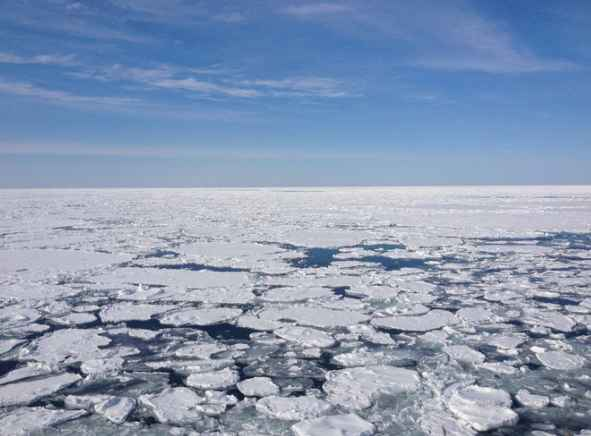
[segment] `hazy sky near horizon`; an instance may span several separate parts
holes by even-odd
[[[252,0],[235,1],[161,0],[0,0],[0,187],[361,185],[496,184],[591,184],[591,2],[584,0],[447,0],[342,0],[334,1]]]

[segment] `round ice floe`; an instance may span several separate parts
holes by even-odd
[[[186,380],[186,384],[191,387],[205,390],[210,389],[216,390],[221,389],[225,389],[234,385],[239,381],[239,376],[237,372],[225,367],[223,370],[208,372],[191,374]]]
[[[203,326],[219,324],[227,322],[236,318],[242,314],[241,309],[221,308],[208,308],[204,309],[186,309],[170,313],[161,318],[160,322],[165,325],[181,326],[186,325],[194,325]]]
[[[329,402],[351,409],[363,409],[371,406],[373,398],[380,394],[396,394],[415,391],[419,385],[419,378],[416,372],[412,370],[382,365],[383,366],[372,366],[331,371],[327,373],[323,389],[327,393]]]
[[[309,396],[293,397],[283,397],[272,396],[263,398],[256,403],[256,411],[269,415],[277,419],[284,420],[303,420],[317,417],[327,412],[332,407],[329,403],[314,397]]]
[[[457,318],[454,317],[453,313],[443,310],[435,309],[424,315],[418,316],[395,316],[373,319],[370,323],[375,327],[388,330],[423,332],[439,329],[447,325],[451,325],[457,323]]]
[[[336,342],[334,338],[327,333],[317,329],[307,327],[291,326],[285,326],[273,332],[278,336],[283,339],[293,342],[305,347],[315,347],[324,348],[333,346]]]
[[[375,428],[371,423],[366,421],[354,414],[349,414],[345,415],[338,415],[326,416],[310,420],[303,421],[292,426],[292,430],[296,436],[369,436],[374,434]]]
[[[444,348],[444,352],[450,356],[453,359],[459,362],[476,365],[485,361],[485,355],[467,346],[463,345],[452,345]]]
[[[149,320],[155,315],[163,313],[175,308],[175,306],[167,305],[156,305],[127,303],[114,303],[102,309],[99,314],[100,317],[103,322],[116,323],[124,321],[129,321],[138,320],[142,321]]]
[[[265,309],[258,314],[259,318],[272,321],[285,320],[292,320],[301,325],[307,326],[331,328],[338,327],[345,327],[366,321],[369,317],[361,313],[347,310],[338,310],[307,306],[297,306],[280,309]]]
[[[514,426],[518,421],[519,417],[511,408],[512,401],[510,395],[506,392],[501,390],[473,385],[458,390],[452,393],[448,401],[447,407],[459,418],[466,422],[473,428],[478,431],[487,431],[502,427]]]
[[[242,381],[237,384],[237,387],[242,394],[249,397],[264,397],[273,395],[277,395],[279,392],[279,388],[270,378],[266,377],[256,377],[248,379]]]
[[[545,352],[542,352],[536,355],[538,359],[547,368],[558,370],[571,370],[578,369],[584,366],[585,360],[583,357],[561,351],[549,351]]]
[[[546,407],[550,403],[550,399],[546,396],[533,394],[525,389],[520,389],[515,396],[517,402],[523,406],[536,409]]]

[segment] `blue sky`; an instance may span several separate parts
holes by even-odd
[[[407,1],[389,0],[293,1],[289,0],[207,1],[185,0],[0,0],[0,187],[352,185],[566,183],[591,183],[591,2],[584,0]]]

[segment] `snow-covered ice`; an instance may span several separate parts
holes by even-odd
[[[301,422],[291,427],[296,436],[368,436],[373,435],[375,429],[373,425],[354,414],[348,414],[344,415],[339,415],[327,416]]]
[[[502,427],[510,427],[515,425],[519,419],[518,415],[511,408],[512,401],[510,395],[506,392],[501,390],[473,385],[458,390],[451,395],[448,406],[455,415],[473,428],[478,431],[487,431]]]
[[[0,191],[0,435],[109,434],[358,436],[381,435],[472,436],[486,430],[492,435],[583,435],[591,429],[591,187],[498,187],[203,190],[98,190]]]

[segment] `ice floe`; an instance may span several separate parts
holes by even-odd
[[[336,310],[318,307],[306,306],[294,306],[281,309],[265,309],[257,315],[261,319],[270,321],[291,320],[301,325],[306,326],[331,328],[338,327],[344,327],[360,323],[366,321],[369,317],[361,313],[348,310]]]
[[[181,326],[186,325],[193,325],[204,326],[218,324],[230,321],[236,318],[242,314],[242,310],[238,309],[224,308],[206,308],[202,309],[186,309],[169,313],[163,316],[160,320],[161,323],[165,325]]]
[[[266,377],[256,377],[252,378],[246,379],[237,383],[237,387],[242,394],[248,397],[263,397],[277,395],[279,392],[279,388],[270,378]]]
[[[536,356],[544,366],[551,369],[560,370],[575,370],[583,367],[586,361],[583,357],[573,354],[561,351],[546,351],[536,354]]]
[[[292,426],[292,430],[296,436],[369,436],[374,434],[375,429],[374,425],[366,421],[354,414],[347,414],[345,415],[336,415],[326,416],[301,422]]]
[[[317,417],[326,413],[331,409],[331,405],[325,401],[311,396],[289,397],[284,397],[271,396],[260,399],[256,404],[256,410],[260,412],[281,420],[285,420],[292,421],[308,419]]]
[[[395,330],[413,332],[425,332],[438,329],[448,325],[452,325],[456,323],[457,319],[454,314],[448,311],[435,309],[424,315],[414,316],[396,316],[380,318],[375,318],[370,323],[375,327],[388,330]]]
[[[106,323],[117,323],[125,321],[129,321],[138,320],[143,321],[151,319],[155,315],[163,313],[175,308],[175,306],[167,305],[152,305],[128,303],[116,303],[104,308],[100,311],[99,315],[102,321]]]
[[[587,187],[459,187],[453,188],[354,188],[340,189],[170,190],[0,191],[0,396],[0,434],[142,434],[275,436],[280,434],[354,436],[374,434],[415,434],[473,436],[481,431],[508,434],[549,435],[584,434],[589,427],[589,332],[591,328],[591,229],[588,218],[591,207],[591,190]]]
[[[419,385],[419,377],[415,371],[407,369],[381,365],[353,368],[331,371],[327,373],[323,388],[330,402],[346,408],[355,410],[370,407],[374,398],[380,394],[387,394],[394,395],[417,390]]]
[[[65,422],[79,418],[87,414],[87,412],[79,410],[75,411],[47,409],[40,407],[22,408],[0,415],[0,435],[7,436],[27,436],[31,434]]]
[[[59,391],[66,387],[71,385],[82,379],[78,374],[65,373],[57,375],[28,381],[20,381],[15,383],[7,384],[0,386],[0,407],[20,405],[27,405],[39,399]]]
[[[507,427],[514,426],[519,420],[518,416],[511,408],[512,401],[510,396],[507,392],[497,389],[477,386],[473,385],[455,391],[451,396],[447,405],[452,412],[459,418],[466,422],[477,431],[487,431],[502,427]]]
[[[324,331],[313,328],[293,326],[286,326],[273,331],[279,337],[306,347],[317,347],[324,348],[333,346],[336,342],[332,336]]]
[[[192,374],[187,378],[186,383],[188,386],[204,390],[211,389],[215,390],[218,389],[226,389],[236,384],[240,380],[238,373],[228,368],[224,368],[224,369],[217,371],[197,373]]]

